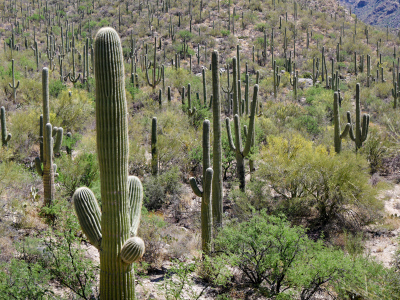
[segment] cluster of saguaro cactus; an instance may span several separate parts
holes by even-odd
[[[190,177],[190,184],[194,193],[198,196],[202,197],[201,208],[201,222],[202,250],[208,255],[211,251],[212,225],[212,208],[211,191],[213,174],[213,170],[210,166],[210,123],[208,119],[203,122],[203,191],[199,188],[194,177]]]
[[[100,251],[100,294],[103,299],[135,299],[135,283],[132,263],[141,257],[144,252],[144,241],[136,236],[140,220],[143,191],[140,181],[136,176],[128,176],[128,134],[127,105],[125,95],[124,69],[121,43],[118,35],[113,28],[103,28],[98,31],[95,40],[95,68],[96,92],[96,115],[97,147],[100,173],[102,208],[101,213],[94,195],[89,188],[81,187],[73,195],[75,209],[82,229],[90,241]]]
[[[63,134],[63,128],[52,127],[50,122],[49,103],[49,71],[47,68],[43,68],[42,73],[42,83],[43,105],[43,114],[40,118],[40,156],[35,159],[37,173],[43,178],[44,194],[44,201],[45,205],[50,205],[54,199],[55,195],[54,178],[56,174],[57,166],[53,162],[53,154],[60,152]],[[54,143],[53,136],[55,136],[55,141]]]
[[[350,138],[355,142],[356,150],[356,151],[361,148],[363,143],[367,138],[369,126],[369,118],[370,118],[368,114],[363,114],[362,119],[362,125],[361,122],[361,117],[360,94],[360,85],[361,84],[357,83],[356,88],[356,112],[355,131],[355,135],[353,129],[353,124],[351,120],[351,117],[350,112],[347,112],[347,116],[348,122],[349,123],[351,124],[349,132]]]
[[[1,132],[2,146],[7,148],[8,140],[9,142],[12,136],[11,133],[7,133],[6,122],[5,110],[4,106],[1,106],[1,111],[0,115],[1,121]]]
[[[233,141],[231,131],[229,118],[226,118],[226,125],[229,143],[231,150],[235,152],[237,169],[237,174],[239,181],[239,187],[241,190],[245,190],[245,177],[244,162],[244,158],[248,156],[251,150],[252,140],[254,136],[253,132],[255,129],[255,118],[257,102],[258,88],[257,83],[254,87],[253,100],[251,107],[251,110],[249,128],[247,134],[247,139],[244,148],[242,147],[241,131],[239,115],[237,114],[234,115],[235,143]],[[237,99],[234,98],[234,107],[237,106]]]
[[[340,122],[340,116],[339,109],[340,105],[339,100],[340,96],[338,91],[334,93],[333,111],[334,131],[334,145],[336,154],[341,152],[341,145],[342,139],[346,137],[349,132],[351,124],[347,123],[345,128],[342,133],[341,131]]]

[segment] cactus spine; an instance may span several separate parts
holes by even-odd
[[[9,84],[10,88],[12,88],[13,92],[13,100],[15,104],[16,98],[16,91],[18,88],[20,83],[19,79],[16,85],[15,83],[15,79],[14,64],[14,59],[12,59],[12,86],[10,82]]]
[[[0,113],[1,121],[1,130],[2,146],[7,148],[8,140],[9,142],[12,136],[11,133],[7,133],[6,125],[6,121],[5,110],[4,106],[1,106],[1,115]]]
[[[202,197],[201,208],[201,222],[202,250],[207,254],[211,253],[212,224],[212,214],[211,187],[213,174],[213,170],[210,167],[210,123],[208,119],[203,122],[203,191],[197,186],[195,178],[193,177],[190,178],[190,184],[194,193],[199,197]]]
[[[95,66],[96,94],[96,114],[97,148],[100,171],[102,206],[101,218],[100,211],[93,193],[87,187],[79,188],[73,195],[75,209],[82,229],[89,239],[100,250],[100,293],[102,299],[135,299],[135,284],[132,263],[144,254],[144,242],[136,236],[139,224],[143,194],[142,186],[139,179],[133,176],[128,176],[128,148],[127,105],[125,95],[124,69],[121,43],[118,35],[113,28],[103,28],[98,31],[95,41]]]
[[[336,154],[341,152],[341,140],[346,137],[350,129],[350,123],[347,123],[345,128],[343,132],[341,133],[340,123],[339,104],[339,98],[340,96],[338,92],[334,92],[334,101],[333,105],[334,119],[333,118],[334,124],[334,145]]]
[[[43,177],[44,193],[44,205],[50,205],[54,199],[54,177],[56,175],[57,166],[53,162],[53,153],[58,153],[61,147],[63,132],[62,128],[53,127],[50,123],[49,102],[49,72],[48,68],[43,68],[42,73],[43,110],[43,116],[40,117],[40,157],[35,158],[36,169],[39,175]],[[56,139],[54,143],[52,135],[55,135]],[[43,169],[41,165],[43,162]]]
[[[245,189],[245,180],[244,159],[250,152],[253,136],[254,138],[255,120],[255,116],[257,103],[258,87],[257,83],[254,87],[253,100],[251,108],[250,120],[249,129],[247,134],[248,138],[247,138],[244,149],[242,146],[241,134],[240,121],[239,117],[236,113],[234,117],[235,139],[235,145],[233,142],[230,126],[230,122],[229,118],[226,118],[226,124],[230,148],[235,151],[237,164],[237,174],[239,181],[239,187],[243,192]]]
[[[351,120],[351,116],[349,111],[348,110],[347,115],[348,123],[350,123],[350,132],[349,130],[350,137],[355,143],[356,147],[356,151],[361,148],[363,143],[366,139],[368,134],[369,124],[369,118],[370,118],[368,114],[363,114],[362,119],[362,126],[361,123],[361,118],[360,95],[360,85],[361,84],[357,83],[356,88],[356,121],[355,136],[354,133],[353,128],[353,124]]]
[[[151,150],[152,158],[151,162],[152,170],[152,174],[153,176],[157,176],[159,171],[158,166],[158,157],[157,138],[157,118],[153,116],[152,123],[151,143]]]

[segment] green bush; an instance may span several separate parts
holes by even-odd
[[[49,92],[52,97],[58,97],[61,92],[66,89],[66,86],[59,80],[51,80],[49,84]]]
[[[369,177],[367,163],[361,155],[356,156],[353,152],[343,152],[337,156],[332,147],[328,149],[322,145],[318,146],[298,135],[292,134],[284,137],[268,136],[268,145],[262,148],[260,155],[262,162],[258,171],[254,174],[255,178],[263,179],[276,196],[278,207],[293,217],[314,219],[315,224],[324,226],[334,222],[340,226],[357,226],[368,223],[379,216],[379,212],[383,207],[382,203],[376,198],[378,187],[374,188],[369,183]],[[349,213],[356,215],[355,219],[350,217]]]
[[[217,253],[221,253],[230,266],[237,267],[242,273],[245,282],[250,283],[262,295],[268,297],[276,297],[276,299],[294,299],[299,293],[302,299],[309,299],[316,293],[330,291],[328,284],[344,278],[346,273],[351,271],[351,263],[350,258],[346,257],[343,252],[324,246],[322,241],[314,242],[309,240],[302,227],[291,227],[289,222],[283,218],[269,215],[263,210],[258,213],[253,213],[252,217],[247,221],[239,223],[234,222],[224,227],[215,240],[215,248]]]

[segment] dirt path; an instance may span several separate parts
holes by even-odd
[[[385,202],[385,209],[387,220],[385,224],[388,230],[379,230],[375,236],[365,242],[365,253],[375,257],[379,261],[383,263],[386,267],[390,267],[398,247],[400,231],[400,185],[396,184],[391,190],[386,191],[382,197]]]

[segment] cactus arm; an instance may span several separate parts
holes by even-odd
[[[60,152],[63,136],[63,129],[62,127],[58,127],[56,131],[56,136],[53,151],[55,154]]]
[[[228,137],[229,144],[232,151],[236,151],[236,148],[233,142],[231,131],[230,122],[229,118],[224,119],[226,120],[226,125]]]
[[[350,113],[348,110],[347,114],[347,118],[348,122],[350,125],[349,131],[349,135],[352,141],[355,141],[354,131],[353,130],[353,126]]]
[[[97,201],[92,191],[85,187],[81,187],[76,190],[73,196],[73,201],[74,205],[82,231],[84,232],[88,239],[96,248],[100,250],[101,248],[102,235],[101,230],[101,214],[99,206]]]
[[[196,179],[193,177],[192,176],[189,180],[190,184],[191,187],[196,196],[201,197],[203,197],[203,191],[201,191],[196,182]]]
[[[39,176],[43,176],[43,172],[41,164],[41,161],[39,157],[37,157],[36,156],[35,161],[36,170]]]
[[[351,124],[349,123],[347,123],[344,130],[343,131],[340,135],[340,139],[341,139],[345,138],[348,134],[350,130],[351,126]]]
[[[235,138],[235,143],[236,151],[240,153],[242,156],[243,151],[242,146],[241,134],[240,125],[240,119],[239,115],[235,114],[234,116],[234,120]]]
[[[253,99],[251,109],[250,120],[249,129],[248,133],[250,138],[249,137],[246,141],[245,147],[243,151],[243,156],[246,157],[249,153],[251,148],[253,136],[254,136],[255,124],[255,117],[257,101],[258,91],[259,88],[257,84],[254,86]]]
[[[19,79],[15,88],[16,89],[19,87],[20,83]]]
[[[59,176],[59,174],[55,172],[57,171],[57,165],[53,163],[53,168],[54,176],[57,177]]]
[[[130,234],[136,237],[140,222],[142,204],[143,200],[143,188],[141,183],[138,177],[134,176],[128,176],[128,195],[130,202],[130,217],[131,221]]]
[[[364,114],[363,117],[363,124],[362,128],[361,141],[364,142],[367,138],[369,127],[369,115]]]
[[[213,174],[213,169],[208,167],[205,173],[204,184],[204,191],[202,199],[201,210],[202,237],[202,247],[203,251],[207,253],[211,253],[212,226],[212,215],[211,204],[212,206],[211,197],[211,190]]]
[[[140,259],[143,255],[145,251],[145,247],[144,243],[142,239],[138,237],[130,237],[125,243],[121,251],[121,258],[123,262],[127,264],[131,264],[136,261]]]
[[[150,81],[148,70],[147,65],[147,54],[145,57],[145,70],[147,82],[149,86],[153,87],[153,86]]]

